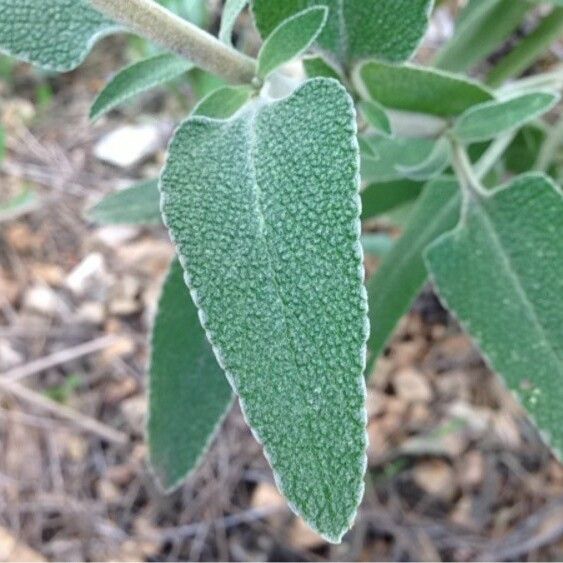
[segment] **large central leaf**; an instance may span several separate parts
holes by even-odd
[[[314,79],[306,83],[288,98],[274,102],[258,99],[226,121],[193,116],[177,131],[161,181],[164,216],[184,267],[201,318],[219,360],[240,400],[246,417],[274,470],[278,485],[296,511],[327,539],[338,541],[351,524],[362,495],[366,456],[364,365],[368,326],[360,241],[359,164],[353,103],[341,85],[332,79]]]
[[[422,37],[426,31],[432,0],[253,0],[252,7],[258,28],[263,37],[267,37],[282,21],[308,7],[320,5],[326,5],[330,9],[328,22],[318,40],[319,46],[333,53],[341,62],[345,63],[365,57],[374,56],[393,62],[403,61],[409,58],[418,46]]]

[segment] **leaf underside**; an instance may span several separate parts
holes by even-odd
[[[340,62],[347,63],[365,57],[374,56],[392,62],[406,61],[417,48],[427,27],[432,0],[285,0],[281,1],[263,0],[253,0],[252,7],[257,26],[264,39],[283,21],[293,15],[311,6],[326,5],[329,9],[329,19],[317,42],[320,47],[331,52]]]
[[[118,31],[120,27],[91,8],[87,0],[0,0],[0,51],[20,59],[48,69],[62,72],[74,69],[84,60],[97,40],[106,35]]]
[[[170,490],[181,483],[191,471],[195,469],[208,447],[232,403],[232,391],[219,366],[199,320],[197,311],[185,283],[183,270],[178,260],[174,260],[164,284],[153,328],[150,373],[148,436],[151,465],[155,474],[164,488]]]
[[[362,495],[366,456],[364,364],[367,333],[366,301],[359,234],[358,155],[355,118],[352,102],[344,89],[335,80],[315,79],[306,83],[288,98],[274,102],[257,101],[227,121],[196,117],[185,122],[177,132],[160,182],[165,220],[187,272],[188,282],[208,335],[257,439],[262,442],[279,486],[293,509],[328,540],[337,542],[350,527]]]
[[[515,392],[559,453],[563,452],[563,425],[561,415],[563,400],[563,310],[560,303],[563,292],[563,239],[559,228],[563,219],[563,197],[559,189],[544,176],[532,174],[515,179],[508,187],[499,189],[480,203],[476,201],[469,202],[464,221],[454,231],[437,240],[427,253],[428,265],[442,299],[476,341],[495,371],[502,375],[511,390]]]

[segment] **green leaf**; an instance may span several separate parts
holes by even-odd
[[[330,79],[314,79],[299,87],[290,97],[276,101],[259,100],[224,122],[203,117],[191,117],[177,130],[161,180],[164,217],[187,272],[187,279],[209,337],[235,391],[239,396],[246,419],[264,448],[280,489],[291,505],[314,529],[331,541],[339,541],[352,522],[362,495],[366,456],[364,361],[367,321],[360,236],[356,126],[353,102],[340,84]]]
[[[412,65],[391,65],[371,60],[360,64],[354,71],[353,80],[356,87],[364,98],[376,101],[388,108],[412,112],[424,113],[442,117],[450,117],[458,115],[474,105],[494,99],[492,93],[478,83],[464,77]]]
[[[11,198],[5,202],[0,202],[0,223],[6,221],[14,219],[34,210],[39,206],[39,197],[37,191],[30,189],[24,189],[21,193]]]
[[[256,23],[262,37],[266,37],[284,20],[310,6],[324,5],[329,8],[329,20],[318,40],[318,46],[333,53],[340,62],[347,63],[372,56],[393,62],[405,61],[412,55],[419,45],[428,25],[428,19],[432,6],[432,0],[259,0],[253,0],[252,7]]]
[[[451,157],[450,142],[445,137],[441,137],[436,143],[432,151],[424,161],[414,165],[397,165],[397,170],[406,178],[416,181],[423,181],[428,180],[440,175],[449,166]]]
[[[427,280],[427,273],[424,262],[423,253],[427,246],[439,236],[450,230],[456,225],[459,215],[460,200],[456,181],[451,179],[437,179],[427,185],[412,214],[406,229],[402,236],[385,259],[375,274],[368,282],[368,294],[370,309],[371,332],[368,344],[370,358],[368,364],[369,368],[383,351],[397,324],[408,311]]]
[[[393,240],[388,234],[368,233],[362,236],[362,245],[365,253],[377,257],[381,257],[387,255],[393,246]]]
[[[253,94],[253,90],[251,87],[241,86],[239,87],[226,87],[217,89],[202,100],[193,111],[193,116],[205,116],[218,119],[224,119],[230,117],[246,103],[249,101]]]
[[[390,122],[385,110],[378,102],[372,101],[361,101],[359,105],[362,114],[368,123],[376,132],[385,136],[392,136],[392,130]]]
[[[258,56],[258,76],[263,79],[279,67],[297,57],[308,49],[319,35],[327,21],[328,11],[327,7],[314,7],[305,10],[283,21],[268,37],[265,41]]]
[[[249,0],[226,0],[223,10],[219,35],[219,39],[223,42],[229,45],[232,45],[232,35],[235,24],[238,17],[248,4]]]
[[[361,176],[364,183],[378,183],[389,182],[407,177],[400,169],[407,167],[414,167],[426,162],[434,150],[436,143],[429,139],[407,138],[388,138],[378,136],[362,138],[370,145],[371,153],[362,153],[361,164]]]
[[[365,220],[382,215],[389,211],[418,198],[422,190],[423,185],[418,182],[414,182],[410,180],[397,180],[392,182],[371,184],[362,191],[362,220]]]
[[[308,78],[315,78],[320,77],[333,78],[341,82],[343,81],[342,72],[324,58],[320,56],[311,55],[306,57],[302,60],[305,72]]]
[[[547,132],[544,126],[540,126],[536,124],[530,124],[520,129],[512,142],[506,151],[504,157],[505,164],[508,170],[515,174],[522,174],[534,168],[540,154],[543,144],[546,140],[547,136]]]
[[[89,210],[86,214],[87,219],[100,225],[123,224],[156,225],[161,223],[160,208],[160,198],[158,190],[158,180],[149,180],[137,184],[131,187],[106,196],[101,202]]]
[[[183,270],[178,260],[174,260],[163,287],[153,328],[150,373],[148,437],[151,464],[155,474],[164,488],[170,490],[178,486],[197,465],[208,448],[233,401],[233,394],[215,357],[198,318],[198,313],[183,279]]]
[[[548,435],[559,452],[563,451],[563,425],[561,419],[563,396],[563,310],[560,303],[563,292],[563,240],[559,229],[563,215],[563,197],[559,189],[545,176],[532,174],[515,179],[510,186],[496,190],[483,200],[472,199],[468,202],[463,221],[455,230],[436,241],[427,252],[428,265],[442,299],[476,341],[494,370],[504,377],[510,389],[516,393],[542,430]]]
[[[530,9],[530,4],[524,0],[471,0],[465,9],[455,33],[452,38],[439,53],[434,63],[438,68],[454,72],[464,72],[486,58],[498,48],[514,31],[520,24]]]
[[[140,61],[129,66],[117,73],[97,97],[90,111],[90,119],[95,120],[127,101],[141,93],[179,77],[193,68],[193,64],[186,60],[172,54],[161,54],[156,56]]]
[[[64,72],[74,69],[84,60],[95,43],[104,36],[120,30],[120,26],[110,21],[90,7],[88,0],[0,0],[0,51],[24,61],[32,63],[47,69]]]
[[[540,116],[553,108],[560,98],[558,94],[547,92],[533,92],[497,102],[489,102],[475,106],[462,115],[455,124],[453,132],[459,140],[468,143],[489,140],[509,130],[516,129]]]

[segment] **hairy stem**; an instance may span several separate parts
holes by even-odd
[[[456,175],[459,181],[464,197],[465,204],[472,199],[480,199],[486,196],[486,190],[474,170],[471,162],[463,145],[454,139],[450,139],[452,151],[452,164]]]
[[[256,65],[254,60],[240,53],[199,28],[162,7],[152,0],[89,0],[93,6],[111,19],[120,23],[139,34],[172,51],[188,59],[201,68],[219,76],[231,83],[240,84],[251,83],[255,75]]]

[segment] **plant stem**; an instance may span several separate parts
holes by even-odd
[[[453,138],[450,138],[452,153],[452,164],[455,172],[460,184],[464,197],[465,204],[472,199],[479,199],[486,197],[487,193],[479,178],[474,171],[472,164],[463,145]]]
[[[554,8],[550,14],[544,18],[534,31],[520,42],[516,48],[499,62],[496,67],[492,69],[486,80],[487,84],[495,88],[499,86],[508,79],[520,74],[532,65],[543,53],[546,49],[563,34],[563,8]]]
[[[504,96],[517,94],[540,89],[550,89],[559,91],[559,90],[563,89],[563,64],[560,64],[552,71],[535,75],[530,77],[521,79],[513,82],[498,90],[498,93]]]
[[[255,61],[222,43],[218,39],[159,5],[152,0],[89,0],[93,6],[111,19],[120,23],[139,34],[172,51],[188,59],[196,65],[235,84],[251,83],[255,76],[256,66]]]
[[[502,155],[506,150],[516,135],[516,131],[512,131],[497,138],[490,146],[475,165],[474,169],[476,177],[480,180],[485,177],[498,161]]]

